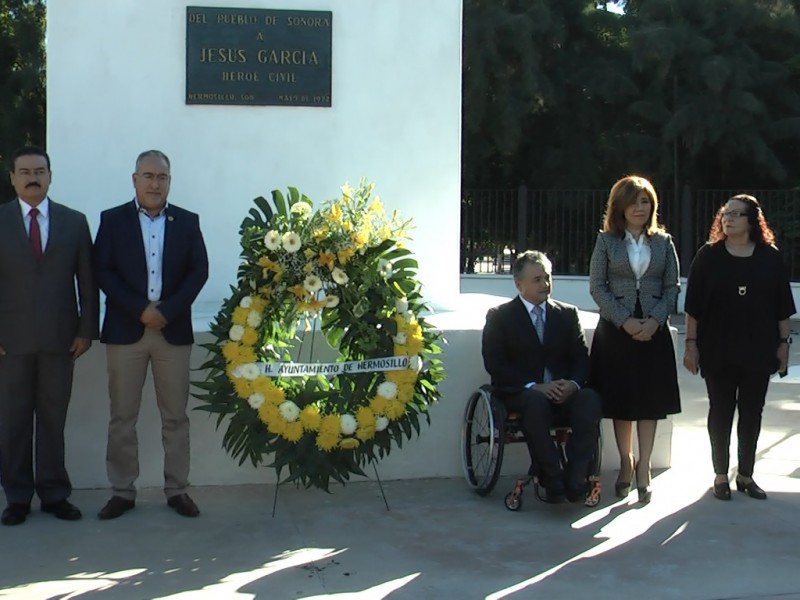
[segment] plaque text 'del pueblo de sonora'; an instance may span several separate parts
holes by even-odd
[[[331,107],[331,67],[332,13],[324,11],[306,11],[202,7],[188,6],[187,10],[186,37],[186,104],[310,106]]]

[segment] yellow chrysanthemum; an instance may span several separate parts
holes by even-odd
[[[422,348],[423,342],[421,338],[412,337],[407,340],[407,355],[415,355],[419,354]]]
[[[414,386],[409,384],[402,384],[398,386],[397,400],[401,402],[406,403],[410,402],[413,398],[414,392]]]
[[[405,404],[397,399],[395,399],[387,402],[386,412],[385,413],[387,417],[394,420],[398,418],[404,414],[405,410]]]
[[[256,331],[250,327],[246,327],[242,336],[242,343],[248,346],[253,346],[258,340],[258,335]]]
[[[239,397],[246,399],[250,397],[254,392],[251,381],[244,378],[233,378],[233,386],[235,391]]]
[[[316,254],[314,250],[310,248],[306,248],[303,253],[306,259],[309,259],[315,256],[315,254]]]
[[[321,420],[319,429],[321,434],[334,435],[338,437],[340,429],[340,418],[336,415],[325,415]]]
[[[251,309],[238,306],[232,311],[232,323],[240,325],[245,325],[247,321],[247,318]]]
[[[276,406],[280,404],[285,401],[285,392],[282,388],[278,387],[273,384],[272,386],[263,392],[265,399],[265,404],[270,404]]]
[[[261,421],[267,424],[271,422],[278,421],[284,421],[280,418],[280,414],[278,409],[275,405],[265,402],[258,408],[258,414]]]
[[[386,379],[399,385],[406,383],[416,383],[417,375],[416,371],[409,369],[403,369],[401,370],[385,372]]]
[[[375,428],[374,424],[368,427],[359,427],[355,434],[358,439],[365,441],[372,439],[375,435]]]
[[[222,354],[225,359],[229,363],[233,362],[239,355],[240,349],[240,344],[232,341],[228,341],[223,344],[222,349]]]
[[[274,418],[266,423],[268,431],[275,434],[280,435],[284,435],[288,424],[286,421],[281,418]]]
[[[341,448],[346,449],[354,449],[360,445],[360,440],[353,438],[346,438],[342,440],[339,444]]]
[[[374,414],[381,415],[385,415],[387,408],[388,404],[388,400],[381,396],[376,396],[372,398],[369,404],[369,408],[373,411]]]
[[[286,423],[285,430],[282,435],[288,440],[292,442],[296,442],[300,440],[303,434],[304,430],[302,423],[298,421]]]
[[[260,313],[263,313],[267,305],[266,299],[256,296],[252,296],[250,310]],[[268,288],[263,288],[266,289],[265,297],[269,297],[271,294],[271,290]],[[260,291],[259,291],[259,293],[265,293]]]
[[[368,212],[381,214],[385,211],[381,200],[379,196],[376,196],[368,206],[367,208]]]
[[[338,434],[329,434],[320,432],[316,437],[316,444],[319,449],[325,451],[329,451],[333,449],[338,445],[339,439]]]
[[[274,387],[274,385],[269,377],[265,375],[261,374],[251,383],[255,392],[260,393],[266,397],[267,393],[271,391]]]
[[[374,426],[375,416],[374,412],[367,406],[363,406],[357,409],[355,416],[359,427]]]
[[[317,406],[310,404],[303,408],[299,417],[299,421],[305,430],[310,431],[315,431],[319,430],[321,421],[322,420]]]

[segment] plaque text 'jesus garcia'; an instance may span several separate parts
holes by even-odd
[[[332,13],[324,11],[304,11],[199,7],[188,6],[187,10],[186,39],[186,104],[321,106],[331,107],[331,67]]]

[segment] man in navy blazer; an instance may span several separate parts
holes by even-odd
[[[512,271],[519,296],[511,301],[489,310],[483,332],[482,351],[485,368],[490,375],[494,392],[510,410],[520,412],[532,462],[537,466],[549,502],[561,502],[565,497],[574,502],[583,500],[587,491],[587,476],[597,445],[601,415],[601,399],[597,393],[585,387],[589,365],[587,345],[576,307],[550,299],[552,263],[542,252],[527,251],[517,256]],[[554,417],[561,415],[567,418],[573,432],[568,441],[566,449],[568,463],[567,472],[563,472],[558,453],[549,435]]]
[[[106,463],[113,495],[97,516],[102,519],[116,518],[135,506],[136,482],[139,472],[136,426],[148,363],[152,370],[158,407],[161,415],[164,452],[165,493],[168,505],[183,516],[196,517],[200,511],[187,493],[189,466],[189,420],[186,411],[189,393],[189,362],[193,336],[191,306],[208,278],[208,258],[197,215],[167,202],[171,179],[169,158],[157,149],[140,153],[132,177],[136,197],[131,201],[103,212],[95,243],[95,265],[99,284],[106,297],[106,310],[100,340],[106,344],[109,382],[110,414]]]

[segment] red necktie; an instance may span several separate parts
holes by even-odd
[[[42,253],[41,233],[37,217],[40,211],[36,208],[32,208],[29,213],[30,217],[30,224],[29,235],[32,248],[35,256],[37,260],[41,259]]]

